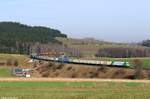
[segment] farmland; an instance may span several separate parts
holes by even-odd
[[[36,82],[32,81],[22,81],[24,82],[19,81],[15,82],[5,81],[4,82],[0,82],[0,97],[3,98],[10,98],[12,97],[16,99],[128,99],[149,99],[150,97],[149,92],[150,94],[150,84],[148,83],[144,83],[126,82],[74,82],[64,81],[60,82],[56,81],[51,82],[45,81],[40,81]]]
[[[99,40],[87,38],[88,39],[84,38],[86,39],[79,39],[69,38],[65,38],[57,37],[56,39],[61,42],[65,45],[67,45],[69,47],[76,49],[81,52],[83,57],[94,57],[96,53],[97,53],[99,49],[103,49],[106,48],[104,49],[117,48],[125,48],[123,47],[132,48],[130,49],[139,48],[137,49],[142,48],[140,49],[144,48],[143,46],[125,43],[120,43],[110,42]]]
[[[73,48],[77,49],[83,53],[83,56],[93,56],[98,51],[99,47],[106,47],[107,45],[107,48],[110,44],[111,46],[113,45],[108,42],[100,41],[89,41],[81,39],[66,38],[57,37],[56,39],[66,45],[72,48]]]

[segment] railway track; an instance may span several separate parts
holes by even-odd
[[[105,65],[101,64],[97,64],[83,63],[73,62],[69,62],[57,61],[51,58],[42,56],[43,57],[37,57],[33,56],[35,57],[30,56],[31,59],[42,61],[46,61],[57,62],[64,64],[72,64],[81,65],[90,66],[94,67],[92,66],[97,67],[98,67],[102,66],[100,67],[105,66],[113,68],[118,68],[131,69],[136,69],[133,67],[127,67],[123,66],[111,65],[103,64]],[[143,70],[150,70],[150,69],[146,68],[143,68]]]

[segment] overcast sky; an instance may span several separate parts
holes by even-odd
[[[125,42],[140,41],[144,39],[150,38],[150,0],[0,0],[0,21],[14,21],[30,25],[39,25],[46,26],[58,29],[69,36],[70,37],[80,38],[87,37],[93,37],[99,39],[107,40],[112,41],[120,41]]]

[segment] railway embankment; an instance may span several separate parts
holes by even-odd
[[[64,64],[53,62],[40,62],[35,64],[34,69],[37,73],[36,74],[38,73],[38,77],[43,77],[60,78],[97,78],[114,79],[135,79],[136,75],[136,71],[135,69],[125,68],[110,67],[106,66],[92,66],[76,64]],[[150,79],[150,70],[142,70],[141,73],[140,78],[143,79]],[[35,77],[37,76],[35,75],[34,75]]]

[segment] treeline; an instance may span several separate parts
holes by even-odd
[[[58,30],[53,29],[45,27],[37,26],[28,26],[23,24],[12,22],[0,22],[0,52],[3,53],[13,53],[28,54],[30,50],[30,46],[31,46],[38,42],[39,43],[43,44],[51,42],[59,43],[61,43],[56,40],[55,41],[55,37],[67,37],[67,35],[63,34]]]
[[[119,58],[123,58],[138,57],[150,57],[150,48],[142,47],[111,47],[109,48],[100,48],[95,56],[100,57],[106,57]]]
[[[150,47],[150,40],[148,38],[147,40],[143,40],[140,44],[140,45],[148,47]]]
[[[82,57],[82,52],[79,50],[75,48],[73,48],[69,46],[68,46],[65,44],[58,44],[54,43],[42,44],[37,44],[39,43],[35,44],[31,47],[30,48],[31,53],[36,53],[40,55],[42,54],[45,55],[43,54],[47,55],[46,54],[50,56],[54,56],[52,55],[57,56],[59,56],[65,53],[67,55],[74,57],[79,57],[77,58]]]

